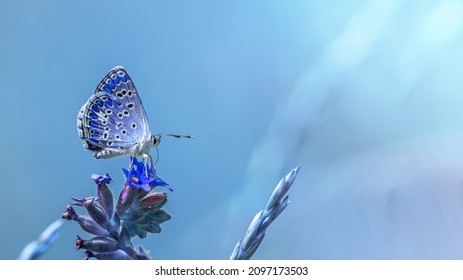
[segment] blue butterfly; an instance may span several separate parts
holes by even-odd
[[[162,134],[152,135],[149,126],[148,119],[141,100],[132,80],[126,71],[122,66],[117,66],[108,72],[98,85],[93,94],[82,107],[78,115],[77,122],[77,127],[79,135],[83,142],[85,148],[92,152],[95,158],[100,159],[107,159],[124,155],[150,157],[150,149],[157,146],[160,142],[162,136],[169,136],[191,138],[193,136],[185,136],[173,134]]]

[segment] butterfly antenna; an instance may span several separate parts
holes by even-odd
[[[193,136],[189,135],[182,135],[167,133],[161,133],[163,134],[158,134],[155,136],[160,136],[158,137],[165,136],[169,136],[177,138],[193,138]]]

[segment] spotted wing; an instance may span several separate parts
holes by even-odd
[[[78,116],[78,132],[80,137],[84,143],[84,147],[92,151],[97,158],[101,157],[108,158],[129,153],[134,146],[141,143],[150,137],[150,132],[148,124],[148,120],[141,101],[133,83],[125,70],[121,67],[116,67],[109,72],[99,84],[96,91],[82,107]]]
[[[100,82],[95,89],[94,94],[101,92],[106,92],[110,94],[115,95],[123,102],[133,103],[134,107],[134,115],[139,121],[144,132],[144,136],[149,137],[151,134],[149,127],[149,124],[147,116],[141,100],[137,91],[135,85],[125,69],[121,66],[117,66],[109,71]]]

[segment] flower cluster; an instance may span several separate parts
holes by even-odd
[[[76,250],[85,249],[86,259],[92,258],[101,259],[149,259],[148,255],[142,247],[134,248],[131,239],[134,235],[144,239],[148,233],[161,233],[160,224],[170,219],[170,215],[160,208],[167,203],[167,194],[163,192],[151,192],[155,187],[164,186],[172,190],[167,183],[157,177],[154,167],[149,166],[132,158],[132,163],[129,170],[123,169],[126,179],[115,206],[113,199],[113,195],[108,185],[113,181],[108,175],[91,175],[97,186],[97,197],[71,198],[76,202],[67,206],[65,211],[62,215],[63,219],[76,221],[83,230],[93,235],[92,239],[86,240],[77,235]],[[73,206],[86,207],[87,214],[82,215],[77,213]]]

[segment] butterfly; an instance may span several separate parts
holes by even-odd
[[[117,66],[109,71],[97,86],[94,93],[82,107],[77,118],[77,128],[79,136],[83,142],[84,148],[92,152],[94,157],[98,159],[107,159],[125,155],[129,155],[132,157],[140,156],[152,158],[149,153],[150,149],[159,145],[162,136],[172,136],[178,138],[192,138],[192,136],[186,136],[174,134],[159,134],[153,135],[150,130],[148,119],[139,95],[132,80],[125,69],[121,66]]]

